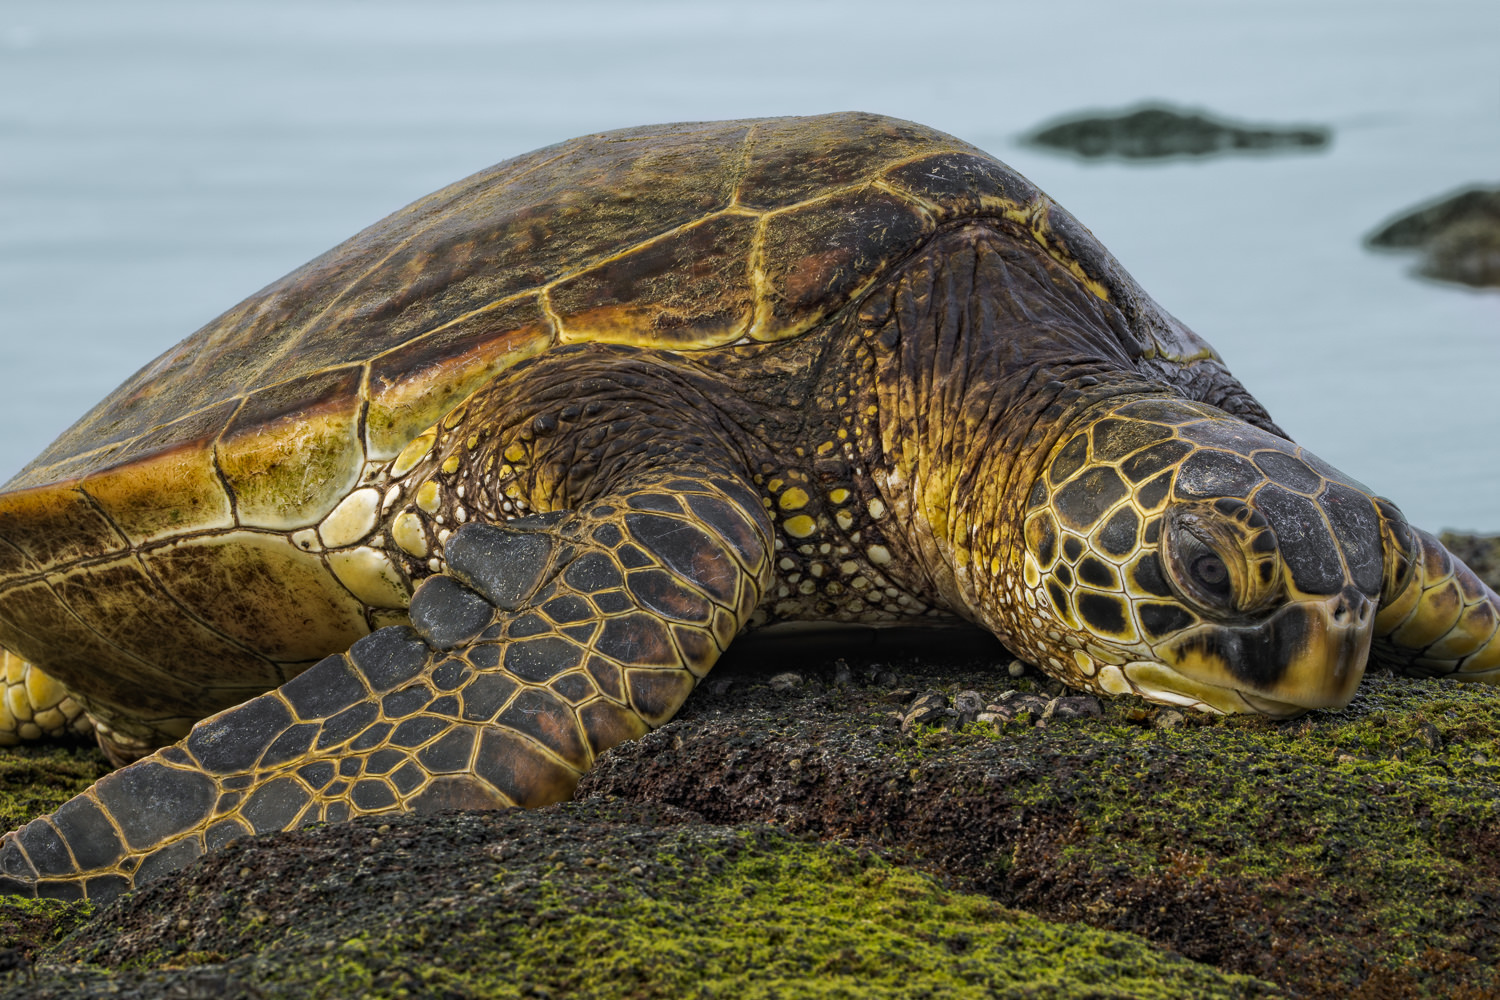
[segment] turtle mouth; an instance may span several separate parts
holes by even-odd
[[[1155,652],[1172,673],[1193,683],[1229,692],[1245,707],[1235,709],[1280,717],[1316,708],[1341,708],[1350,701],[1363,675],[1373,636],[1374,601],[1356,589],[1350,588],[1330,597],[1292,601],[1258,624],[1248,625],[1206,623],[1186,631]]]

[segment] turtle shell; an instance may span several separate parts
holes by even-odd
[[[123,647],[134,664],[145,664],[164,633],[221,657],[193,683],[264,688],[378,623],[370,610],[405,606],[402,585],[349,584],[316,539],[375,470],[495,374],[556,344],[597,341],[684,352],[796,337],[846,306],[943,226],[969,217],[1002,217],[1018,223],[1097,295],[1114,303],[1126,316],[1131,357],[1212,358],[1212,349],[1152,304],[1087,230],[1014,171],[977,149],[931,128],[875,115],[848,113],[814,117],[663,125],[586,136],[517,157],[451,185],[395,213],[245,300],[146,366],[59,438],[8,484],[0,505],[0,641],[48,665],[53,631],[82,636],[74,615],[94,634],[75,655],[95,663]],[[58,593],[54,611],[10,615],[29,586]],[[129,605],[164,588],[171,594],[154,622]],[[272,584],[299,595],[296,607],[267,608],[264,597]],[[232,544],[242,566],[226,570],[223,548]],[[252,595],[223,609],[225,588]]]

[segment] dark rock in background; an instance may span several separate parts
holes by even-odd
[[[1332,134],[1326,127],[1307,125],[1274,126],[1234,122],[1197,111],[1180,110],[1165,106],[1152,105],[1117,113],[1083,115],[1045,124],[1023,138],[1028,144],[1070,152],[1086,158],[1116,157],[1127,159],[1144,159],[1236,153],[1257,153],[1318,150],[1328,146]]]
[[[1500,188],[1473,187],[1447,196],[1409,211],[1386,223],[1366,238],[1367,246],[1383,249],[1416,250],[1422,253],[1415,271],[1425,277],[1477,287],[1500,287]]]
[[[1500,591],[1500,535],[1465,534],[1445,531],[1439,536],[1442,543],[1494,590]]]

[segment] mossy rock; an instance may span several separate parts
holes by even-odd
[[[751,643],[698,690],[677,722],[608,754],[580,788],[581,801],[535,813],[482,813],[369,820],[243,840],[98,911],[43,903],[33,912],[0,911],[16,955],[36,959],[35,979],[13,976],[8,997],[154,996],[195,991],[226,996],[565,996],[743,995],[1138,996],[1480,997],[1500,989],[1492,970],[1500,952],[1500,694],[1490,688],[1372,676],[1348,710],[1285,723],[1174,712],[1127,700],[1105,703],[1098,718],[1022,711],[1011,723],[901,727],[907,707],[933,691],[995,701],[1009,687],[1048,703],[1063,689],[1034,673],[1010,676],[1005,653],[987,640],[946,635],[919,639],[922,649],[844,640],[845,660]]]
[[[1235,122],[1201,111],[1181,110],[1163,105],[1148,105],[1115,113],[1094,113],[1072,116],[1042,125],[1022,139],[1035,146],[1066,151],[1085,158],[1155,159],[1187,156],[1194,157],[1234,153],[1258,153],[1316,150],[1328,146],[1332,134],[1326,127],[1307,125],[1276,126]]]
[[[883,700],[877,688],[831,686],[825,673],[771,705],[754,682],[695,700],[680,720],[607,756],[579,792],[677,805],[724,824],[769,820],[797,833],[856,838],[907,854],[962,886],[1043,917],[1136,933],[1171,951],[1216,967],[1270,979],[1301,995],[1317,997],[1477,997],[1500,987],[1492,973],[1500,948],[1500,693],[1489,687],[1369,676],[1350,708],[1287,722],[1181,713],[1126,699],[1104,703],[1102,717],[961,728],[900,732],[901,705]],[[1001,671],[935,666],[930,657],[898,670],[906,697],[935,686],[952,695],[971,687],[990,701],[1013,682]],[[1058,692],[1048,682],[1025,678],[1045,696]]]
[[[573,803],[532,813],[500,812],[370,820],[243,841],[104,909],[51,953],[34,981],[17,985],[5,996],[48,997],[202,995],[229,997],[957,997],[1261,997],[1282,995],[1269,984],[1220,972],[1161,951],[1132,935],[1043,920],[945,886],[927,873],[893,865],[872,852],[802,840],[768,826],[716,827],[679,811],[608,803]]]

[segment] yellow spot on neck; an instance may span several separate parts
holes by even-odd
[[[798,515],[785,521],[783,526],[786,533],[795,538],[804,538],[813,534],[817,527],[815,520],[807,515]]]
[[[779,498],[779,505],[784,510],[797,510],[806,506],[809,500],[807,492],[799,487],[793,487],[782,493]]]

